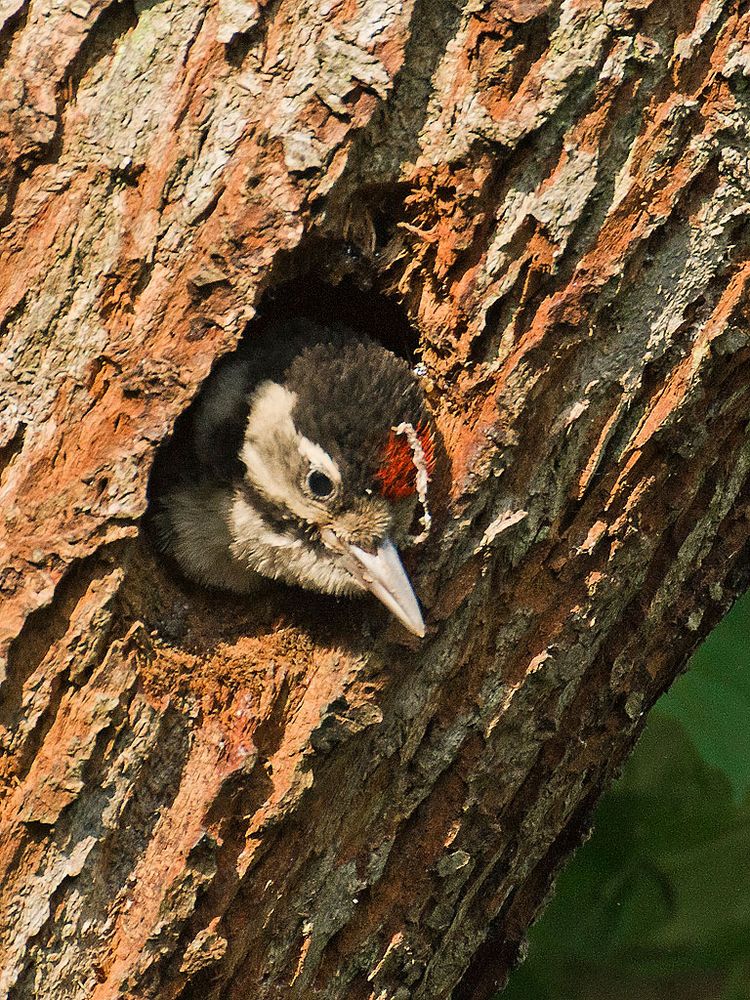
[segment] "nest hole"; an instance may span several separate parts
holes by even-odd
[[[338,324],[350,327],[353,331],[365,334],[411,364],[417,362],[420,343],[418,333],[410,324],[405,312],[398,303],[375,290],[361,288],[351,277],[345,277],[335,286],[307,273],[269,288],[260,304],[257,317],[250,323],[243,337],[243,341],[260,338],[271,329],[276,329],[286,319],[306,318],[322,325]]]
[[[339,598],[270,581],[259,595],[244,596],[193,582],[160,544],[157,512],[160,498],[166,491],[175,463],[189,454],[188,442],[196,409],[201,404],[202,389],[187,409],[177,418],[172,435],[157,450],[148,486],[149,505],[144,520],[142,556],[144,565],[142,600],[133,595],[159,642],[175,649],[191,650],[199,658],[228,644],[254,659],[261,647],[248,647],[248,639],[267,641],[271,658],[300,657],[301,652],[288,630],[299,635],[307,657],[311,655],[309,643],[351,651],[371,648],[376,636],[386,632],[391,616],[370,597]],[[374,291],[363,289],[346,276],[336,286],[308,275],[278,283],[266,292],[236,351],[219,359],[207,381],[212,380],[241,353],[261,351],[269,338],[280,338],[285,321],[310,320],[321,325],[345,326],[376,341],[412,365],[417,359],[419,339],[400,306]],[[240,442],[229,442],[229,451]]]

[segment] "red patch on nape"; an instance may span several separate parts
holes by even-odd
[[[417,469],[415,465],[412,448],[406,435],[392,430],[381,453],[381,462],[376,475],[382,495],[391,500],[400,500],[413,495],[416,491]],[[428,476],[432,474],[435,464],[433,437],[428,426],[422,422],[416,429],[418,438],[423,449]]]

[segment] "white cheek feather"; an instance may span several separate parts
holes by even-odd
[[[290,491],[286,483],[282,481],[271,463],[267,462],[261,449],[246,440],[241,451],[241,458],[246,467],[248,478],[257,489],[270,500],[283,505],[296,513],[296,498]]]
[[[272,440],[274,436],[291,439],[298,437],[292,417],[292,412],[297,400],[297,396],[278,383],[268,381],[261,384],[255,392],[247,422],[246,443],[252,442],[259,443]]]
[[[269,381],[261,385],[255,392],[247,424],[245,439],[239,455],[246,467],[248,478],[262,494],[299,516],[304,516],[299,494],[285,478],[283,465],[274,460],[274,453],[282,449],[295,449],[298,436],[291,414],[297,399],[296,395],[277,383]]]
[[[267,524],[258,512],[245,501],[241,494],[237,492],[234,499],[229,520],[232,539],[230,549],[237,558],[245,559],[259,551],[296,548],[302,545],[300,540],[274,531]]]
[[[297,400],[296,395],[277,383],[267,382],[259,387],[254,396],[248,420],[246,433],[240,456],[246,467],[248,478],[263,495],[303,520],[315,522],[319,515],[319,509],[302,493],[299,485],[289,479],[289,465],[282,459],[296,453],[302,457],[306,465],[326,473],[334,483],[340,484],[341,476],[338,467],[324,449],[298,432],[292,416]]]
[[[230,551],[233,557],[249,571],[293,585],[300,585],[319,591],[337,594],[352,594],[363,591],[361,584],[346,570],[340,566],[334,555],[308,547],[299,539],[289,538],[272,530],[257,511],[248,504],[239,490],[234,496],[229,517]]]

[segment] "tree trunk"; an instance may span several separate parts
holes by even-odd
[[[0,0],[1,331],[2,345],[0,635],[7,657],[0,690],[0,996],[14,1000],[131,997],[483,1000],[505,979],[559,867],[584,837],[594,805],[632,747],[647,709],[683,667],[691,650],[747,583],[750,337],[747,333],[750,49],[746,7],[728,0],[549,2],[542,0],[377,0],[304,4],[296,0],[72,0]],[[278,594],[261,606],[187,585],[159,563],[139,531],[152,457],[216,360],[236,345],[262,300],[278,313],[325,297],[331,315],[369,312],[368,322],[397,329],[399,308],[417,333],[447,459],[432,485],[437,527],[409,566],[428,616],[427,639],[409,642],[367,603]]]

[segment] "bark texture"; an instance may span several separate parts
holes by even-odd
[[[16,1000],[141,998],[387,1000],[483,1000],[507,974],[560,865],[583,837],[595,802],[632,746],[645,712],[747,580],[750,371],[748,220],[750,216],[750,51],[747,5],[729,0],[315,0],[71,0],[0,0],[0,399],[0,635],[5,656],[0,693],[0,996]],[[427,640],[410,644],[369,605],[279,594],[262,607],[187,586],[156,563],[139,530],[152,454],[218,357],[235,347],[265,292],[276,287],[276,310],[328,285],[330,311],[370,311],[369,321],[388,327],[395,302],[418,333],[447,457],[433,488],[437,527],[410,565],[429,618]]]

